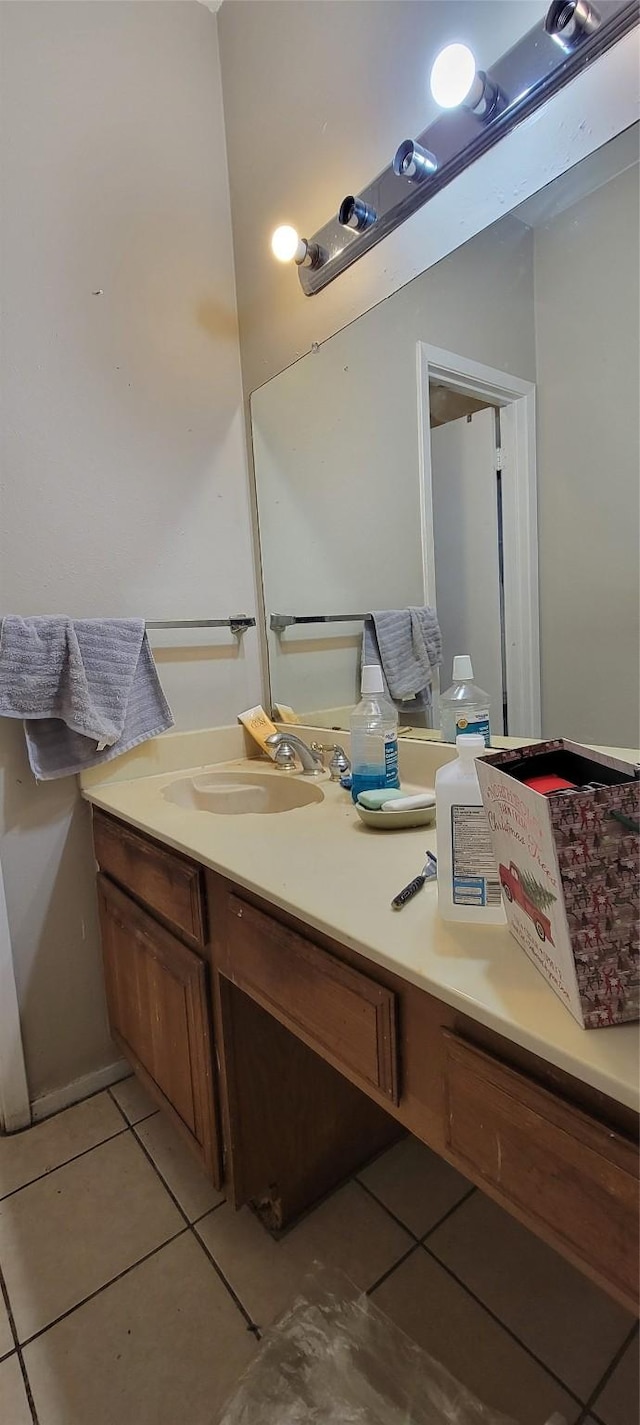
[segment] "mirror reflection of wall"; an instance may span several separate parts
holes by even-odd
[[[471,653],[476,681],[492,693],[492,727],[515,735],[562,735],[592,742],[634,747],[638,740],[638,502],[639,441],[638,136],[636,127],[617,138],[253,394],[251,406],[266,616],[340,616],[428,603],[437,608],[445,648],[439,687],[449,686],[454,653]],[[362,620],[294,625],[268,635],[272,699],[328,726],[345,726],[358,686]],[[433,721],[438,724],[438,683],[435,679]]]

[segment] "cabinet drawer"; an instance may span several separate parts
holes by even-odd
[[[398,1100],[396,1025],[396,996],[363,973],[356,971],[297,933],[232,895],[229,899],[230,937],[229,974],[233,983],[257,1001],[310,1046],[357,1083],[383,1094],[395,1104]]]
[[[111,1032],[147,1086],[170,1115],[214,1178],[218,1179],[218,1165],[207,967],[202,959],[156,922],[102,875],[98,877],[98,893],[107,1000]]]
[[[631,1307],[637,1298],[638,1228],[638,1156],[636,1147],[595,1119],[490,1056],[447,1034],[445,1038],[446,1132],[447,1144],[464,1171],[465,1163],[508,1204],[513,1203],[553,1243],[567,1248]]]
[[[202,874],[198,866],[175,853],[164,849],[121,823],[115,822],[97,813],[94,817],[94,847],[100,870],[110,876],[182,934],[197,945],[204,946],[206,940]]]

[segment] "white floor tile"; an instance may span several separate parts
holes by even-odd
[[[633,1321],[631,1316],[556,1253],[486,1197],[478,1192],[429,1238],[429,1248],[571,1389],[585,1402],[630,1331]]]
[[[132,1134],[125,1133],[62,1167],[0,1203],[0,1260],[20,1341],[25,1340],[184,1227],[184,1221]]]
[[[392,1213],[416,1236],[422,1237],[453,1207],[470,1191],[471,1184],[442,1159],[412,1136],[395,1145],[359,1174],[359,1178]]]
[[[136,1077],[132,1076],[113,1085],[110,1091],[129,1123],[135,1124],[154,1113],[158,1112],[158,1105],[150,1096]]]
[[[207,1175],[167,1116],[161,1112],[138,1124],[136,1132],[142,1142],[190,1221],[200,1217],[224,1200],[224,1194],[216,1190]]]
[[[22,1132],[0,1137],[0,1198],[51,1171],[74,1157],[122,1131],[125,1124],[106,1090]]]
[[[197,1229],[226,1277],[256,1324],[265,1326],[290,1307],[315,1263],[338,1269],[362,1290],[366,1289],[399,1259],[411,1244],[412,1239],[354,1182],[340,1190],[276,1242],[247,1207],[236,1213],[227,1203],[200,1222]]]
[[[373,1301],[414,1340],[441,1363],[487,1406],[510,1416],[521,1425],[542,1425],[554,1411],[560,1412],[571,1425],[579,1415],[580,1407],[525,1350],[510,1337],[420,1246],[373,1294]]]
[[[256,1340],[198,1243],[190,1233],[185,1233],[27,1346],[24,1355],[40,1425],[214,1425],[223,1401],[258,1348]]]

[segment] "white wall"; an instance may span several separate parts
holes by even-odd
[[[227,171],[215,16],[197,3],[40,3],[0,5],[2,114],[3,443],[1,461],[0,612],[201,618],[255,611]],[[28,770],[19,723],[0,722],[0,839],[31,1095],[56,1088],[114,1058],[105,1021],[95,913],[89,819],[72,781],[35,786]],[[240,646],[223,631],[207,645],[158,653],[161,678],[181,728],[229,721],[259,697],[257,637],[252,631]]]
[[[614,727],[617,745],[636,747],[639,733],[639,579],[638,560],[640,440],[638,394],[640,387],[639,350],[639,196],[637,164],[612,180],[535,233],[536,336],[537,354],[539,523],[543,732],[548,736],[567,735],[586,742],[607,743]]]

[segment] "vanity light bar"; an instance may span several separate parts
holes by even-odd
[[[545,18],[493,65],[489,74],[477,73],[483,93],[470,105],[447,110],[413,140],[405,140],[398,149],[393,162],[362,191],[344,199],[337,214],[308,243],[314,264],[298,266],[299,280],[305,295],[314,295],[401,224],[474,161],[639,22],[638,0],[597,0],[596,5],[583,0],[553,0]]]

